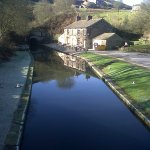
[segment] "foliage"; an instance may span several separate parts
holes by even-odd
[[[127,94],[130,99],[133,100],[130,102],[134,103],[138,108],[139,106],[142,112],[150,117],[150,112],[148,108],[149,108],[150,104],[149,97],[150,99],[150,88],[149,90],[150,84],[150,75],[149,77],[150,72],[149,70],[124,62],[121,61],[114,58],[98,55],[90,53],[80,55],[82,56],[89,60],[90,62],[94,63],[96,67],[100,68],[103,72],[111,78],[113,82],[123,90],[125,94]]]
[[[33,13],[35,18],[34,21],[36,26],[43,25],[48,21],[52,19],[57,17],[58,15],[63,14],[70,13],[74,13],[73,7],[72,9],[71,6],[73,4],[74,0],[55,0],[54,3],[55,4],[52,4],[47,1],[35,3],[33,6]]]
[[[62,13],[70,11],[72,11],[72,7],[71,9],[72,4],[74,4],[74,0],[54,0],[55,10],[57,12]]]
[[[58,34],[62,34],[64,30],[64,27],[72,23],[73,21],[74,23],[75,17],[76,14],[74,13],[64,13],[62,14],[61,14],[54,16],[47,21],[45,22],[43,26],[49,31],[50,35],[53,35],[54,36]]]
[[[130,29],[134,29],[135,32],[143,34],[145,32],[149,32],[150,30],[150,1],[149,0],[145,1],[143,4],[142,2],[141,9],[141,10],[136,13],[135,17],[131,20],[131,24],[132,28]]]
[[[119,49],[122,51],[129,52],[137,52],[146,53],[150,53],[150,44],[145,44],[143,45],[135,45],[128,47]]]
[[[30,9],[28,7],[28,2],[27,4],[26,0],[1,0],[0,5],[0,40],[3,40],[4,37],[8,35],[12,31],[17,33],[18,34],[24,34],[28,29],[28,25],[30,18]]]
[[[38,2],[40,3],[36,3],[33,7],[33,13],[37,24],[42,24],[43,23],[54,15],[55,13],[53,9],[53,5],[47,2]]]

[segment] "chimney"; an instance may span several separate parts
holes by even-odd
[[[80,18],[79,14],[76,18],[76,22],[77,21],[81,20],[81,16]]]
[[[90,16],[87,16],[87,21],[92,19],[92,16],[88,15]]]

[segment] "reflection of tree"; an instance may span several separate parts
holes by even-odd
[[[73,87],[75,83],[73,78],[69,77],[67,78],[65,78],[57,80],[57,84],[60,88],[69,89]]]
[[[90,75],[86,74],[85,77],[87,80],[90,79]]]

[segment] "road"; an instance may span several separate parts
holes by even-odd
[[[133,52],[126,52],[128,53],[117,51],[94,51],[90,50],[92,51],[88,51],[96,54],[103,55],[113,57],[127,62],[138,65],[139,66],[140,66],[150,69],[150,54],[141,53]]]

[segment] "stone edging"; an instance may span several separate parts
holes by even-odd
[[[13,118],[11,127],[7,136],[5,140],[4,146],[4,150],[19,150],[22,136],[25,121],[26,113],[28,108],[30,97],[32,86],[32,82],[34,66],[34,60],[30,52],[29,53],[31,58],[31,62],[29,66],[26,82],[21,96],[19,104],[17,109],[14,113],[14,117]]]
[[[88,60],[83,57],[79,56],[76,56],[86,61],[88,64],[92,69],[98,76],[98,77],[102,78],[103,81],[117,94],[120,98],[128,107],[133,113],[137,115],[137,116],[142,122],[143,123],[150,129],[150,120],[139,110],[133,105],[125,94],[126,93],[122,93],[120,88],[115,85],[112,81],[111,79],[107,78],[105,74],[100,70],[92,63],[88,61]]]

